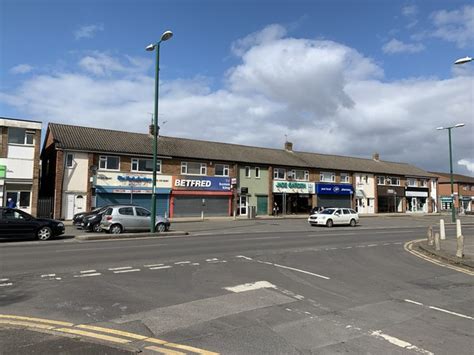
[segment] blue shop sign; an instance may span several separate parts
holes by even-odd
[[[332,195],[350,195],[354,193],[352,185],[348,184],[317,184],[317,194],[323,194],[321,195],[327,194],[327,195],[331,194]]]
[[[229,177],[214,177],[182,176],[177,176],[173,178],[173,190],[192,190],[215,191],[231,191],[231,181]]]
[[[143,176],[132,176],[128,175],[122,176],[124,175],[120,175],[116,178],[120,181],[125,182],[123,181],[140,182],[152,182],[152,178],[147,177]]]

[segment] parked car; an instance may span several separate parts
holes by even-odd
[[[82,224],[85,217],[89,216],[105,211],[110,205],[108,205],[103,207],[97,208],[89,212],[82,212],[78,213],[73,216],[73,225],[74,225],[79,228],[84,226]]]
[[[29,214],[17,209],[12,208],[0,207],[0,237],[16,238],[15,237],[21,238],[26,237],[36,238],[43,241],[62,234],[65,232],[65,228],[62,222],[50,219],[35,218]]]
[[[100,227],[107,232],[117,234],[127,231],[146,231],[150,229],[151,217],[151,212],[142,207],[130,205],[122,205],[110,207],[103,213]],[[161,216],[156,216],[155,227],[155,232],[163,232],[169,230],[170,226],[170,222],[169,219]]]
[[[106,211],[108,207],[105,209],[100,209],[96,212],[87,216],[84,217],[82,222],[81,225],[82,229],[88,232],[92,231],[98,233],[102,232],[101,223],[104,212]]]
[[[315,207],[311,209],[310,214],[311,215],[316,214],[324,210],[326,208],[321,206],[319,207]]]
[[[352,209],[344,208],[327,208],[322,211],[316,214],[312,214],[308,219],[308,223],[313,226],[324,225],[328,227],[332,227],[334,225],[349,225],[355,227],[359,221],[359,216],[357,212]]]

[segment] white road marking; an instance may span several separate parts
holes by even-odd
[[[295,271],[300,272],[306,274],[329,280],[330,278],[325,276],[314,273],[307,271],[290,267],[282,265],[276,264],[272,264],[277,267],[278,267]]]
[[[235,256],[238,258],[242,258],[246,260],[254,260],[252,258],[241,255]]]
[[[392,244],[390,243],[384,243],[383,245],[385,246],[390,245]]]
[[[87,274],[76,275],[73,277],[86,277],[99,276],[103,274],[99,273],[89,273]]]
[[[0,279],[0,283],[1,282],[9,281],[9,278],[2,278],[4,279]]]
[[[173,264],[178,265],[185,264],[189,264],[192,262],[190,261],[183,261],[179,262],[176,262]]]
[[[55,274],[45,274],[40,276],[42,277],[40,278],[50,277],[54,277],[57,275]]]
[[[356,248],[364,248],[367,246],[363,245],[357,245]]]
[[[217,261],[220,259],[216,258],[209,258],[211,259],[206,259],[207,262],[212,261]]]
[[[387,341],[392,344],[404,349],[411,350],[421,353],[426,354],[433,355],[433,353],[424,349],[418,347],[410,343],[392,336],[385,334],[380,330],[376,330],[378,331],[374,331],[369,335],[379,338],[381,338]]]
[[[153,270],[167,269],[173,267],[171,266],[159,266],[155,267],[151,267],[148,269]]]
[[[367,247],[374,247],[379,245],[377,244],[371,244],[367,245]]]
[[[83,270],[85,271],[80,271],[81,274],[90,273],[94,273],[97,271],[95,270]]]
[[[12,283],[2,283],[1,285],[0,283],[0,287],[12,286]]]
[[[165,264],[151,264],[147,265],[144,265],[144,267],[153,267],[162,266]]]
[[[190,265],[197,266],[201,264],[198,263],[193,263]]]
[[[114,271],[114,273],[121,273],[136,272],[141,270],[139,269],[125,269],[127,270],[122,270]]]
[[[397,245],[401,245],[404,243],[402,242],[395,242],[391,244]]]
[[[418,305],[423,306],[423,304],[412,300],[406,299],[404,299],[404,301],[410,303]]]
[[[301,295],[296,295],[293,297],[299,300],[303,300],[305,297]]]
[[[350,247],[345,247],[342,249],[352,249],[352,246],[348,246]]]
[[[108,268],[108,270],[113,271],[119,270],[132,269],[132,267],[130,266],[126,266],[128,267],[122,267],[112,268]]]
[[[248,283],[230,287],[226,287],[223,289],[225,289],[232,292],[238,293],[242,292],[255,290],[263,288],[276,288],[276,286],[266,281],[259,281],[252,283]]]
[[[407,299],[404,299],[404,301],[410,303],[414,304],[431,309],[446,313],[460,317],[472,320],[474,320],[474,317],[473,317],[455,312],[440,308],[433,306],[424,305],[423,303],[422,303]]]

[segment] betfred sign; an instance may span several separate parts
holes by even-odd
[[[173,190],[192,190],[215,191],[231,191],[231,182],[230,178],[226,177],[214,177],[188,176],[177,176],[173,178]]]

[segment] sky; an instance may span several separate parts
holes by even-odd
[[[276,148],[282,148],[286,139],[294,143],[294,150],[369,158],[377,151],[382,160],[410,163],[429,171],[449,171],[448,131],[435,129],[465,122],[465,127],[452,130],[454,172],[474,176],[474,62],[456,66],[452,63],[459,58],[474,55],[474,6],[471,1],[441,0],[189,0],[0,0],[0,116],[42,121],[45,129],[52,122],[146,133],[151,120],[154,102],[155,53],[144,51],[147,45],[158,41],[165,30],[172,30],[175,36],[161,44],[160,69],[159,123],[162,135]]]

